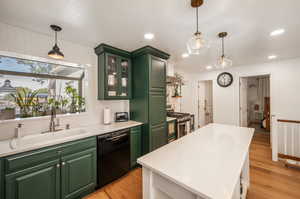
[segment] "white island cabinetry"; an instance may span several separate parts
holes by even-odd
[[[254,133],[254,129],[245,128],[218,124],[211,124],[184,137],[138,159],[138,163],[142,165],[143,169],[143,199],[241,199],[245,199],[250,180],[249,175],[249,147]]]

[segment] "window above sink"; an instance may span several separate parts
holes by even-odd
[[[85,104],[85,94],[84,84],[86,73],[85,66],[65,62],[49,60],[47,59],[28,56],[20,55],[14,53],[0,52],[0,121],[7,120],[13,120],[23,118],[28,118],[45,116],[50,115],[51,107],[55,107],[57,114],[81,113],[86,111]]]

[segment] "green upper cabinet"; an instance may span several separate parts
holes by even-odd
[[[167,143],[166,104],[166,72],[167,60],[170,56],[168,54],[161,51],[150,46],[147,46],[132,52],[133,69],[132,67],[133,81],[132,85],[133,95],[132,100],[130,100],[131,119],[138,121],[143,123],[142,130],[142,150],[143,154],[150,152],[166,144]]]
[[[129,52],[119,49],[105,44],[101,44],[95,48],[95,51],[98,56],[98,100],[116,100],[131,99],[131,56]]]
[[[154,56],[150,56],[150,77],[150,90],[153,91],[159,91],[164,92],[166,88],[166,61],[160,58]]]

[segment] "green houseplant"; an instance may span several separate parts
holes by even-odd
[[[65,89],[66,94],[67,94],[70,99],[70,106],[69,104],[70,112],[72,113],[81,112],[85,111],[85,98],[78,95],[77,89],[73,88],[72,86],[68,85]]]
[[[11,107],[6,107],[6,108],[0,111],[0,120],[4,120],[15,119],[15,108]]]
[[[30,89],[26,88],[18,88],[16,93],[15,94],[11,94],[16,104],[20,109],[20,116],[23,117],[31,117],[32,115],[32,109],[36,104],[36,100],[35,98],[38,93],[38,91],[31,91]]]

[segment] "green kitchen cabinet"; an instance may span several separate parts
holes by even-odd
[[[61,165],[62,189],[61,191],[62,195],[61,199],[77,198],[84,195],[85,193],[92,192],[97,182],[96,177],[96,159],[97,157],[96,152],[96,148],[92,148],[84,151],[62,157],[61,160],[62,161]]]
[[[95,48],[95,52],[98,56],[98,100],[125,100],[131,98],[131,54],[128,52],[105,44],[101,44]]]
[[[168,54],[161,51],[150,46],[147,46],[132,52],[132,60],[133,64],[132,71],[133,80],[132,83],[132,90],[133,96],[131,101],[130,99],[131,119],[132,119],[143,123],[142,130],[142,153],[145,154],[154,150],[166,144],[167,142],[166,106],[166,67],[169,56]]]
[[[5,195],[4,194],[4,161],[1,157],[0,160],[0,199],[4,199]]]
[[[131,129],[130,139],[131,149],[131,166],[133,169],[136,165],[137,167],[137,159],[141,156],[142,152],[142,147],[141,130],[141,126],[136,127],[132,128]]]
[[[93,191],[96,185],[96,145],[97,147],[96,136],[84,139],[75,141],[23,153],[10,156],[4,158],[1,165],[4,166],[5,185],[5,199],[38,199],[42,198],[49,199],[77,199]]]
[[[5,189],[6,199],[42,199],[40,198],[47,199],[60,199],[60,161],[61,160],[57,159],[52,161],[43,163],[39,165],[14,173],[6,175],[5,184]]]

